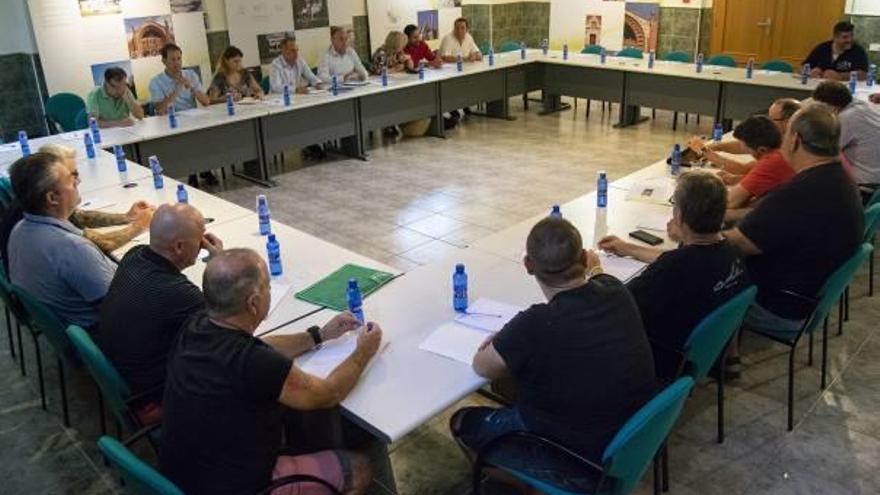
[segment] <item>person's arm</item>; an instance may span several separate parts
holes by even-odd
[[[189,82],[191,91],[197,101],[203,106],[209,106],[211,103],[209,98],[207,94],[203,91],[202,87],[201,82],[197,74],[192,73],[193,80]]]
[[[330,63],[330,53],[325,53],[321,58],[319,62],[317,74],[317,78],[322,81],[326,83],[330,82],[332,77]]]
[[[220,87],[221,82],[217,79],[224,76],[218,74],[213,80],[207,91],[207,96],[209,100],[209,104],[215,104],[222,103],[226,101],[226,94],[221,92]]]
[[[743,208],[729,209],[725,210],[724,221],[727,224],[736,224],[751,212],[754,209],[750,207],[745,207]]]
[[[62,278],[88,303],[95,303],[103,299],[106,294],[115,273],[116,264],[112,261],[96,246],[78,245],[70,247],[67,262],[58,267]]]
[[[89,228],[83,229],[83,236],[92,242],[108,255],[128,243],[147,229],[139,224],[131,223],[120,229],[108,232],[100,232]]]
[[[139,120],[144,118],[145,114],[142,106],[139,104],[130,90],[127,90],[123,98],[130,112],[135,118]]]
[[[495,335],[493,334],[488,337],[480,346],[473,359],[472,366],[476,374],[484,378],[492,380],[498,379],[510,375],[509,371],[502,357],[496,350],[492,341]]]
[[[270,93],[282,94],[284,86],[286,85],[286,81],[285,70],[277,59],[272,63],[270,75]],[[289,90],[294,91],[296,90],[292,83],[287,85],[289,86]]]
[[[703,155],[713,166],[730,173],[738,175],[742,175],[748,172],[754,164],[754,161],[745,163],[729,158],[725,157],[714,151],[705,148]]]
[[[317,88],[321,88],[322,82],[313,72],[304,59],[300,58],[298,62],[298,66],[300,67],[300,73],[301,77],[305,79],[308,83],[310,85]]]
[[[348,51],[350,57],[352,57],[354,65],[354,72],[358,81],[365,81],[368,77],[368,72],[357,53],[353,49],[349,48]]]
[[[642,246],[627,242],[616,236],[607,236],[599,241],[598,246],[602,250],[617,256],[629,256],[646,263],[653,263],[662,254],[667,251],[660,248],[648,246]]]
[[[727,209],[736,209],[741,208],[747,204],[752,198],[752,195],[742,184],[738,184],[728,188],[727,205]]]
[[[441,44],[438,50],[437,54],[444,62],[449,63],[453,63],[457,61],[457,56],[454,52],[453,40],[447,35],[442,39]]]
[[[262,88],[260,84],[253,75],[246,71],[247,83],[253,98],[262,99],[264,95]]]
[[[306,332],[289,335],[268,336],[262,339],[280,352],[291,359],[311,350],[315,347],[315,342],[311,335]],[[337,315],[320,329],[322,343],[328,341],[338,338],[348,332],[356,329],[361,326],[358,320],[349,312],[344,312]]]
[[[744,256],[749,256],[762,254],[762,252],[749,238],[744,235],[738,227],[723,232],[722,235]]]
[[[121,225],[136,221],[149,213],[144,220],[148,225],[154,209],[151,205],[144,201],[136,201],[126,213],[112,213],[95,210],[84,210],[78,208],[74,210],[69,219],[74,225],[80,228],[97,228]]]
[[[157,114],[161,115],[165,115],[169,106],[175,101],[183,87],[179,82],[175,85],[173,90],[167,95],[163,93],[162,89],[157,80],[154,79],[150,85],[150,91]]]

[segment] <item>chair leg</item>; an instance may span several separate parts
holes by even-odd
[[[843,293],[839,299],[838,310],[838,336],[842,335],[843,330],[844,310],[845,303]]]
[[[656,109],[652,109],[652,120],[656,119]]]
[[[717,410],[717,443],[722,444],[724,441],[724,384],[725,379],[723,367],[720,367],[718,375],[717,386],[717,402],[716,406]],[[726,357],[726,352],[722,355]],[[723,364],[726,361],[722,361]]]
[[[24,353],[23,352],[23,344],[21,328],[21,324],[16,318],[16,331],[18,343],[18,352],[20,360],[20,371],[22,376],[27,376]]]
[[[673,131],[677,130],[678,116],[678,112],[674,112],[673,115]]]
[[[65,376],[64,365],[61,359],[57,357],[57,363],[59,378],[59,382],[61,391],[62,403],[63,421],[66,428],[70,427],[69,409]]]
[[[849,286],[847,286],[844,292],[844,321],[849,321],[850,297],[849,292],[850,294]]]
[[[696,116],[696,123],[699,124],[700,124],[700,116],[698,113]]]
[[[820,389],[823,390],[826,388],[827,362],[827,351],[828,329],[828,323],[827,317],[823,325],[822,337],[821,378],[821,385]]]
[[[874,268],[875,256],[873,251],[869,257],[869,279],[868,294],[871,298],[874,294]]]
[[[796,347],[792,347],[789,354],[788,373],[788,386],[787,409],[787,431],[793,431],[793,421],[794,383],[794,360]]]
[[[11,323],[10,313],[8,308],[4,307],[5,312],[7,332],[8,336],[10,353],[12,358],[15,359],[16,357],[16,353],[13,334],[13,329]]]
[[[588,99],[586,101],[586,116],[587,120],[590,116],[591,102],[591,101],[592,100]]]
[[[807,363],[809,367],[813,365],[813,352],[814,344],[813,346],[814,336],[814,332],[810,332],[809,334],[808,345],[808,359]]]
[[[524,110],[528,110],[529,106],[528,95],[528,93],[524,93],[523,98]]]
[[[480,495],[481,493],[482,468],[480,464],[475,463],[472,472],[472,495]]]
[[[661,476],[662,476],[660,459],[661,453],[658,451],[653,460],[653,483],[654,495],[661,495],[662,491],[662,483]]]
[[[99,386],[95,383],[99,413],[99,418],[101,433],[102,435],[106,435],[106,427],[105,406],[103,396]]]
[[[684,115],[684,120],[685,124],[689,123],[689,115],[690,114],[686,113]]]
[[[661,460],[662,482],[662,492],[668,492],[670,488],[669,470],[668,455],[668,444],[665,442],[661,448]]]
[[[47,409],[47,402],[45,390],[45,384],[43,372],[41,349],[38,338],[36,335],[32,333],[34,344],[39,387],[41,398],[41,407],[45,412]]]

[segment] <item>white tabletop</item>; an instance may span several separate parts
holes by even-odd
[[[251,120],[267,115],[268,111],[265,105],[257,103],[253,104],[240,104],[236,105],[234,116],[227,115],[226,104],[217,104],[190,110],[176,112],[179,127],[171,129],[168,115],[148,117],[138,122],[128,129],[139,136],[144,141],[156,139],[214,127],[231,123]],[[252,139],[252,136],[243,136],[242,139]]]

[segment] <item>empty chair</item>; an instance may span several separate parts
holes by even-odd
[[[516,51],[520,49],[520,43],[515,41],[507,41],[503,42],[499,48],[498,52],[500,53],[511,52]]]
[[[687,63],[691,61],[690,55],[688,53],[680,51],[674,51],[665,54],[661,58],[661,60],[673,62]]]
[[[86,108],[84,100],[76,94],[70,93],[58,93],[48,98],[45,105],[46,117],[48,125],[53,134],[81,129],[85,127],[78,127],[76,122],[78,113]]]
[[[793,73],[794,69],[789,63],[779,60],[774,60],[763,63],[761,67],[762,70],[773,71],[787,73]]]
[[[706,62],[706,64],[711,65],[727,67],[735,68],[737,65],[736,61],[733,57],[729,55],[720,54],[710,57]]]
[[[600,45],[589,45],[584,47],[581,51],[582,54],[600,54],[603,49],[604,48]]]
[[[618,52],[617,52],[616,56],[621,57],[628,58],[643,59],[643,51],[637,48],[627,47]]]

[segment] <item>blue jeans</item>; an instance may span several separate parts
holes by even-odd
[[[587,470],[580,464],[560,455],[554,450],[546,447],[520,441],[507,442],[495,449],[487,459],[489,463],[509,469],[561,488],[573,491],[593,492],[598,481],[598,474]],[[528,431],[517,410],[512,408],[468,407],[457,411],[451,421],[452,434],[469,455],[473,456],[494,439],[511,432]]]
[[[746,315],[744,322],[745,326],[775,334],[782,336],[794,336],[799,332],[805,320],[793,320],[784,318],[777,315],[756,303],[753,303]]]

